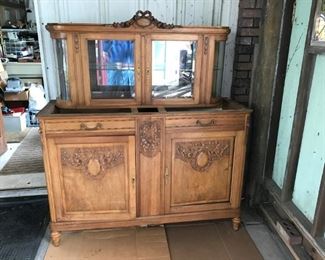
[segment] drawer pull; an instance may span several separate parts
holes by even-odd
[[[80,125],[80,129],[83,130],[98,130],[102,129],[103,125],[102,127],[102,123],[97,123],[94,127],[90,127],[86,125],[88,124],[82,123]]]
[[[205,123],[200,121],[202,120],[197,120],[196,123],[197,125],[202,126],[212,126],[216,124],[215,120],[211,119],[213,120],[210,120],[209,122]]]

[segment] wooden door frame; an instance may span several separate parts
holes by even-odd
[[[268,218],[272,219],[270,212],[261,203],[269,202],[279,215],[293,222],[303,237],[303,244],[307,252],[315,258],[325,256],[325,240],[323,236],[325,229],[325,219],[320,217],[325,215],[325,171],[324,169],[313,224],[306,218],[292,201],[292,196],[296,175],[303,134],[305,123],[310,92],[312,84],[312,78],[317,52],[310,46],[310,42],[313,29],[314,19],[313,19],[317,4],[317,0],[313,0],[311,10],[302,64],[291,136],[287,164],[286,164],[283,188],[281,190],[272,179],[273,167],[275,155],[280,117],[282,102],[284,83],[286,74],[288,54],[289,49],[292,25],[292,17],[294,10],[294,1],[287,0],[283,0],[281,22],[278,33],[279,33],[277,40],[278,48],[277,56],[275,61],[271,61],[271,65],[276,67],[274,75],[270,75],[272,84],[271,99],[267,99],[268,104],[258,103],[265,101],[261,95],[265,89],[253,89],[260,82],[256,81],[252,84],[251,105],[260,104],[267,105],[267,114],[260,113],[257,106],[257,112],[253,118],[257,128],[251,138],[252,144],[258,147],[251,149],[250,158],[251,164],[249,170],[250,178],[256,180],[248,183],[249,187],[248,195],[252,197],[251,204],[260,204],[264,215]],[[295,247],[289,245],[289,249],[294,256],[300,257],[304,254]],[[263,58],[263,45],[257,56]],[[253,78],[258,74],[260,69],[255,67]],[[265,136],[267,140],[261,143],[260,136]],[[261,120],[260,116],[266,116],[266,119]],[[271,37],[265,34],[266,40]],[[275,16],[270,11],[268,15]],[[261,28],[265,29],[263,23]],[[265,5],[264,7],[265,12],[267,12]],[[262,160],[255,160],[259,158]]]
[[[2,112],[0,110],[0,156],[7,151],[7,144],[6,140],[5,135],[4,120]],[[1,103],[0,106],[1,108]]]

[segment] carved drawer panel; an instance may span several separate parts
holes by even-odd
[[[82,132],[101,131],[105,131],[109,130],[112,131],[135,130],[135,123],[134,119],[130,118],[124,119],[118,118],[120,119],[107,119],[103,118],[103,119],[90,120],[86,120],[78,119],[68,120],[52,121],[45,124],[45,131],[47,132],[78,131]]]
[[[237,131],[245,129],[245,115],[240,114],[236,115],[214,115],[216,116],[199,115],[183,117],[179,116],[175,117],[166,117],[166,127],[169,128],[208,128],[216,128],[221,131],[228,130]]]

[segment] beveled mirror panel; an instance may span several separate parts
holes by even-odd
[[[152,98],[157,99],[188,99],[193,98],[193,90],[195,74],[195,68],[197,44],[197,41],[174,41],[154,40],[152,43]]]
[[[70,100],[70,86],[68,74],[68,61],[67,46],[66,39],[56,39],[55,42],[55,52],[57,60],[57,68],[59,83],[58,93],[58,97],[62,100]]]
[[[135,42],[132,40],[88,40],[89,73],[90,77],[91,97],[93,99],[128,99],[135,98],[135,84],[134,61],[134,52]]]

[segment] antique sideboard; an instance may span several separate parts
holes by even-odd
[[[38,115],[42,140],[51,218],[51,237],[54,245],[59,246],[61,231],[104,228],[226,218],[231,218],[236,231],[240,226],[240,206],[247,135],[249,124],[250,110],[230,100],[214,96],[213,86],[215,81],[214,69],[218,43],[226,40],[229,31],[228,27],[188,27],[162,23],[153,17],[149,11],[138,11],[132,19],[126,22],[107,25],[83,24],[48,24],[47,28],[53,38],[57,60],[58,82],[58,99],[50,102]]]

